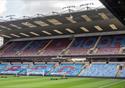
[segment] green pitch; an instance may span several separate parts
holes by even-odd
[[[51,77],[41,77],[37,76],[36,78],[36,76],[24,77],[18,77],[8,76],[8,78],[0,78],[0,88],[125,88],[125,80],[115,79],[104,79],[88,78],[75,78],[61,79],[57,77],[60,80],[50,80]]]

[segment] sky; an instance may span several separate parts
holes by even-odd
[[[35,16],[37,13],[42,14],[49,14],[53,11],[60,12],[65,11],[61,8],[65,7],[74,5],[72,6],[76,6],[77,7],[73,9],[80,9],[80,7],[78,7],[82,4],[89,3],[93,3],[95,4],[91,7],[99,7],[103,5],[98,1],[100,0],[0,0],[0,17],[3,17],[4,18],[9,15],[16,15],[16,17],[27,16]]]

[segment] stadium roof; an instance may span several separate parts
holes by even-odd
[[[100,0],[113,14],[114,15],[125,25],[125,0]]]
[[[123,24],[112,15],[107,9],[103,8],[104,9],[98,9],[85,11],[70,13],[65,14],[57,15],[42,17],[38,17],[30,19],[26,19],[13,21],[4,22],[0,22],[0,36],[11,39],[22,38],[40,37],[50,36],[63,35],[83,34],[96,33],[109,32],[124,31],[125,28]]]

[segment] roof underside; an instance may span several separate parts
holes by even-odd
[[[57,15],[44,17],[39,17],[30,19],[16,20],[18,21],[1,22],[0,25],[0,36],[11,39],[24,38],[40,37],[53,36],[62,35],[81,34],[96,33],[109,32],[120,31],[124,31],[125,26],[107,10],[105,9],[99,9],[97,10],[93,10],[78,12],[70,13],[61,15]]]
[[[115,16],[125,25],[125,0],[100,0],[113,14]]]

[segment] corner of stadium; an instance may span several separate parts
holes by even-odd
[[[51,15],[45,16],[40,16],[32,18],[13,20],[4,22],[0,22],[0,36],[4,38],[4,43],[2,47],[1,45],[0,52],[0,87],[3,88],[125,88],[125,28],[125,0],[99,0],[105,7],[105,8],[81,10],[82,11],[70,11],[67,13],[58,14],[56,13]]]

